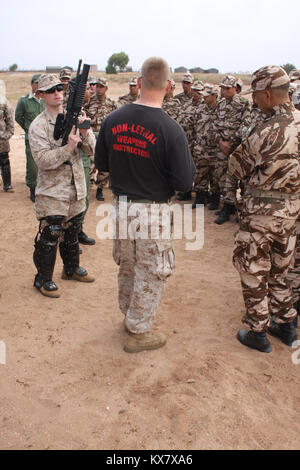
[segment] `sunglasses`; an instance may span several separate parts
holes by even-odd
[[[63,86],[59,84],[60,85],[57,85],[45,91],[44,92],[44,93],[49,94],[51,94],[55,92],[55,91],[59,92],[63,91]]]

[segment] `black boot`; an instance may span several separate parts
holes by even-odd
[[[215,221],[214,222],[219,225],[220,225],[230,220],[230,215],[235,213],[235,208],[233,205],[226,203],[224,203],[224,205],[219,215]]]
[[[3,186],[3,190],[6,192],[13,192],[13,188],[11,184],[11,176],[10,163],[8,159],[7,159],[6,163],[3,164],[1,168],[2,172]]]
[[[86,245],[93,245],[95,244],[95,240],[91,238],[88,237],[82,229],[82,225],[79,233],[78,234],[78,239],[79,243]]]
[[[244,345],[253,349],[256,349],[262,352],[269,353],[272,351],[270,343],[267,337],[265,332],[255,332],[251,330],[248,330],[242,329],[238,331],[237,335],[237,339]]]
[[[176,200],[183,201],[187,201],[192,199],[191,192],[191,191],[187,192],[179,192],[176,198]]]
[[[56,257],[57,247],[57,242],[46,240],[41,237],[38,241],[35,242],[35,250],[33,255],[33,259],[38,272],[35,277],[34,285],[43,295],[56,298],[60,296],[57,292],[58,289],[56,285],[52,280],[52,279]]]
[[[98,186],[96,193],[96,199],[99,201],[104,201],[104,198],[102,188]]]
[[[206,205],[207,201],[207,192],[203,191],[196,191],[196,193],[194,201],[192,205],[192,209],[195,209],[196,207],[196,205],[200,205],[201,204]]]
[[[297,340],[297,335],[294,323],[293,321],[288,323],[279,324],[272,321],[270,326],[268,329],[268,333],[278,338],[285,344],[289,346],[293,346],[293,342]]]
[[[31,187],[30,190],[30,199],[34,204],[35,200],[35,187]]]
[[[218,209],[220,200],[220,195],[215,193],[212,193],[211,196],[211,202],[208,206],[208,210],[214,210]]]

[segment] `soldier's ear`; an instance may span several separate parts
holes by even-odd
[[[171,80],[168,80],[167,85],[165,89],[165,93],[168,93],[170,91],[172,83],[171,84]]]
[[[137,85],[139,90],[141,89],[142,79],[142,77],[138,77],[137,81]]]

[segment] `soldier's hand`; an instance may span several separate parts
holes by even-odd
[[[231,153],[232,149],[232,147],[230,143],[221,139],[220,138],[219,144],[220,148],[225,155],[229,155]]]
[[[76,131],[75,126],[73,126],[71,131],[68,137],[68,141],[67,148],[70,152],[76,149],[79,142],[83,142],[78,134],[79,133],[75,133]]]
[[[85,121],[90,121],[90,118],[87,118],[85,111],[82,111],[80,116],[78,118],[78,123],[80,124],[84,122]],[[87,134],[89,129],[80,129],[80,133],[84,139],[85,136],[86,137]]]

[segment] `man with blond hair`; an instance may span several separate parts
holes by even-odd
[[[181,127],[161,109],[163,98],[171,85],[169,67],[166,61],[158,57],[152,57],[144,62],[138,82],[140,97],[136,102],[125,105],[105,118],[98,137],[95,154],[95,166],[100,171],[110,171],[110,186],[115,196],[116,224],[116,233],[113,250],[114,259],[119,268],[118,282],[119,286],[119,306],[125,317],[125,329],[127,333],[124,350],[130,353],[162,347],[167,340],[162,333],[150,331],[154,321],[156,312],[166,284],[166,280],[174,271],[174,255],[171,237],[162,236],[163,227],[161,213],[165,209],[169,209],[170,201],[176,190],[187,191],[191,188],[194,174],[194,166],[185,135]],[[135,233],[120,233],[119,227],[124,220],[128,223],[128,229],[135,220],[132,215],[134,211],[144,214],[140,227],[136,227]],[[164,222],[171,227],[170,210]],[[155,224],[156,236],[151,233]]]

